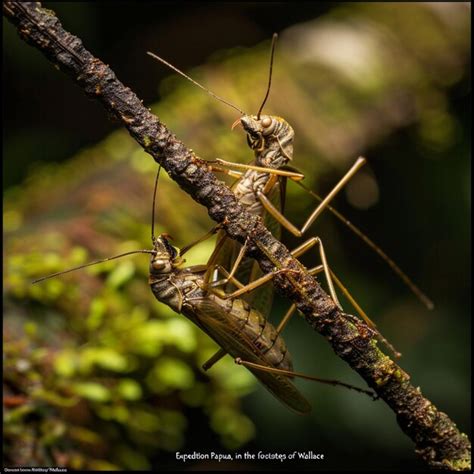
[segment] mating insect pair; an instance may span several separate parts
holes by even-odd
[[[32,283],[37,283],[56,276],[136,253],[151,254],[149,283],[153,293],[158,300],[168,305],[175,311],[184,315],[210,336],[224,351],[232,356],[236,363],[246,366],[272,394],[287,406],[300,413],[307,413],[312,409],[310,405],[293,384],[290,379],[296,376],[328,384],[341,386],[367,394],[375,399],[374,393],[339,381],[323,379],[294,372],[290,354],[280,333],[284,324],[276,328],[257,310],[251,307],[244,299],[227,295],[215,285],[211,288],[204,279],[210,265],[200,265],[182,268],[184,261],[182,255],[193,247],[196,243],[190,245],[182,252],[173,247],[167,234],[156,237],[154,231],[154,211],[152,225],[152,236],[153,250],[137,250],[96,261],[37,279]],[[219,267],[221,273],[239,287],[244,287],[224,269]],[[154,209],[159,173],[158,171],[155,184],[153,203]],[[214,356],[205,364],[208,368],[216,361]]]
[[[306,412],[310,409],[308,404],[287,378],[295,375],[285,345],[279,334],[295,309],[293,305],[276,330],[267,320],[266,315],[258,311],[259,302],[265,301],[265,313],[270,309],[268,290],[264,290],[267,298],[243,300],[240,296],[258,288],[271,278],[271,274],[258,278],[259,270],[253,261],[245,257],[246,245],[237,246],[220,230],[217,245],[207,265],[180,269],[183,254],[193,246],[219,230],[218,226],[203,237],[184,249],[181,254],[173,248],[165,235],[156,238],[152,229],[153,249],[131,252],[82,266],[78,268],[136,253],[152,254],[150,269],[150,284],[156,297],[189,318],[212,337],[223,348],[204,365],[209,368],[228,352],[237,362],[247,366],[271,392],[287,405],[300,412]],[[348,225],[386,260],[396,272],[404,276],[400,269],[369,239],[327,204],[366,161],[360,158],[333,190],[318,206],[300,230],[285,218],[282,212],[287,177],[298,183],[304,176],[286,165],[292,159],[294,131],[284,119],[261,114],[270,90],[274,45],[273,41],[268,86],[265,98],[256,116],[249,116],[233,105],[208,91],[213,96],[238,110],[243,116],[238,120],[246,131],[249,144],[255,153],[255,165],[238,165],[218,160],[203,163],[214,170],[239,178],[234,190],[241,203],[257,215],[261,215],[270,230],[278,237],[282,225],[296,235],[301,236],[325,208],[329,208],[336,216]],[[333,280],[356,306],[354,301],[328,266],[321,240],[315,236],[292,252],[296,257],[318,244],[322,265],[311,270],[312,274],[324,271],[333,300],[339,305],[334,287]],[[205,88],[165,61],[153,55],[200,87]],[[231,294],[216,289],[220,286],[229,288],[238,288]],[[319,381],[356,388],[336,381],[329,381],[308,377]],[[410,287],[420,296],[425,296],[405,277]],[[375,329],[373,322],[360,310],[362,317]],[[246,170],[245,172],[229,170],[224,166]]]
[[[328,209],[382,258],[420,300],[431,310],[433,304],[386,253],[361,231],[329,204],[336,195],[367,161],[361,156],[328,195],[323,199],[306,187],[301,181],[305,176],[288,164],[293,158],[293,146],[294,132],[291,126],[283,118],[261,114],[270,93],[274,54],[277,35],[274,33],[271,50],[268,84],[264,98],[257,114],[253,116],[244,113],[240,108],[218,96],[160,57],[152,53],[148,54],[172,69],[220,101],[238,111],[242,116],[234,122],[233,128],[239,122],[247,134],[247,140],[256,157],[251,165],[232,163],[224,160],[204,161],[205,165],[214,171],[224,173],[237,178],[233,186],[233,190],[240,203],[250,212],[261,217],[265,225],[276,238],[280,239],[282,226],[299,238],[303,236],[324,210]],[[205,278],[206,283],[211,280],[218,285],[226,284],[225,291],[232,291],[236,289],[227,279],[219,280],[213,269],[218,265],[228,270],[231,276],[236,276],[239,281],[249,285],[262,274],[255,261],[245,256],[247,245],[242,246],[234,241],[230,240],[224,232],[220,231],[214,252],[210,259],[208,271]],[[306,220],[302,227],[298,228],[284,216],[284,211],[287,179],[291,179],[318,200],[319,204]],[[321,239],[314,237],[302,245],[301,249],[308,249],[317,244],[330,295],[337,305],[341,307],[335,289],[335,283],[369,326],[375,330],[380,340],[386,344],[396,356],[400,355],[386,339],[378,331],[375,324],[360,307],[329,267]],[[272,288],[267,285],[251,296],[246,298],[249,303],[267,315],[271,306]],[[243,294],[236,291],[235,296]]]

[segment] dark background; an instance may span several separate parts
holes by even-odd
[[[144,2],[139,6],[124,2],[45,2],[44,6],[53,8],[67,30],[80,33],[85,46],[105,62],[111,65],[122,82],[134,89],[147,104],[157,100],[157,83],[170,74],[166,68],[150,67],[150,59],[144,52],[155,47],[164,58],[172,58],[173,63],[183,70],[199,65],[214,51],[237,45],[250,46],[269,38],[289,25],[318,16],[339,4],[324,2],[299,3],[297,7],[289,9],[285,2],[260,4],[255,2],[242,3],[194,2]],[[32,153],[37,161],[60,161],[68,158],[83,146],[93,144],[117,127],[112,121],[104,120],[102,107],[93,101],[84,99],[83,92],[72,83],[56,72],[40,53],[17,39],[15,30],[3,19],[5,48],[3,57],[4,79],[4,153],[14,148],[18,156],[16,162],[4,161],[4,187],[19,183],[28,174]]]

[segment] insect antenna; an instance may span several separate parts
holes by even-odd
[[[129,255],[138,253],[155,254],[155,250],[135,250],[120,254],[115,256],[109,257],[95,261],[62,271],[51,274],[37,279],[32,281],[32,285],[33,284],[67,273],[75,271],[83,268],[119,258]],[[153,197],[152,220],[151,231],[153,245],[157,239],[154,234],[155,214],[155,206],[157,189],[159,177],[161,169],[161,165],[159,165],[157,174],[155,180],[154,190]]]
[[[147,52],[148,55],[159,61],[167,66],[191,82],[203,90],[216,99],[233,108],[239,112],[243,115],[247,115],[243,111],[233,104],[214,93],[204,86],[199,83],[171,64],[162,58],[150,52]]]
[[[326,205],[327,209],[339,220],[351,230],[356,235],[384,261],[426,308],[430,310],[434,309],[434,304],[431,300],[407,275],[383,250],[364,233],[331,205]],[[322,198],[308,187],[299,181],[297,181],[297,184],[307,191],[311,195],[321,202]]]
[[[155,250],[135,250],[120,254],[115,256],[109,257],[91,262],[66,270],[58,272],[42,277],[32,281],[32,284],[34,284],[63,274],[71,272],[90,266],[116,259],[129,255],[139,253],[155,254]]]
[[[272,38],[271,51],[270,59],[269,74],[268,84],[265,96],[257,114],[257,118],[259,121],[261,113],[266,102],[268,98],[271,86],[272,74],[273,64],[274,54],[276,43],[278,37],[278,33],[274,33]]]

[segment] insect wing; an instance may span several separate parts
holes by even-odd
[[[238,357],[245,361],[271,367],[263,358],[255,345],[242,330],[237,321],[229,316],[225,309],[212,300],[203,299],[195,304],[195,313],[192,318],[206,333],[229,354],[234,358]],[[287,406],[299,413],[307,413],[311,410],[311,406],[289,379],[287,376],[255,369],[248,368],[253,374],[275,397]]]
[[[273,284],[270,282],[254,290],[243,297],[252,307],[259,311],[267,318],[272,307],[273,297]],[[217,257],[216,262],[230,272],[241,248],[239,243],[226,237],[225,231],[220,231],[217,239],[226,238]],[[262,276],[262,272],[256,261],[252,258],[244,257],[241,262],[234,276],[238,281],[244,285],[248,284]],[[279,177],[267,196],[271,203],[282,212],[284,207],[284,199],[286,191],[286,177]],[[270,232],[279,240],[281,236],[281,224],[270,214],[266,212],[262,217],[265,225]],[[235,285],[229,283],[223,288],[226,293],[231,293],[237,289]]]

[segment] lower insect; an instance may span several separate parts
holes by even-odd
[[[154,296],[177,312],[184,315],[205,332],[221,347],[221,351],[204,364],[205,369],[209,368],[225,354],[231,355],[237,364],[246,366],[255,376],[274,396],[288,407],[299,413],[308,413],[312,407],[291,381],[295,376],[327,384],[349,388],[376,398],[373,392],[335,380],[323,379],[294,372],[291,356],[280,333],[289,317],[285,317],[281,324],[276,328],[258,311],[237,295],[228,295],[218,288],[211,288],[206,281],[207,265],[183,267],[182,253],[171,244],[170,237],[166,234],[154,236],[154,216],[152,222],[152,239],[153,249],[133,251],[107,258],[38,279],[34,283],[88,266],[137,253],[145,253],[151,255],[150,266],[149,283]],[[245,293],[262,283],[255,282],[250,289],[234,279],[233,283]],[[155,181],[154,204],[159,173]],[[274,275],[270,274],[263,277],[267,281]],[[228,276],[224,269],[220,269],[224,276]],[[186,247],[187,251],[198,242]]]

